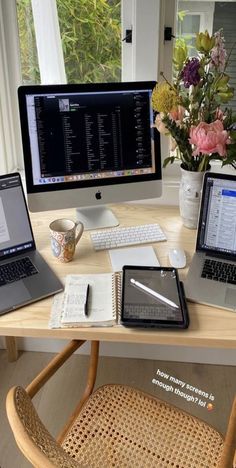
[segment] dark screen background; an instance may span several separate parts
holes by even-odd
[[[164,270],[143,270],[129,269],[125,271],[124,284],[124,294],[123,317],[127,319],[161,320],[166,321],[182,321],[182,313],[179,298],[175,270],[168,271]],[[161,302],[146,292],[131,284],[130,279],[132,278],[164,296],[176,304],[180,306],[178,309],[165,304]]]

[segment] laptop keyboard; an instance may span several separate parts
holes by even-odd
[[[211,259],[206,259],[204,263],[202,272],[201,277],[221,282],[233,284],[236,284],[236,266],[233,264],[228,263]]]
[[[0,286],[2,286],[19,280],[30,276],[38,273],[38,271],[29,258],[30,257],[25,257],[0,266]]]

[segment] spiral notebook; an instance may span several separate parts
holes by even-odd
[[[121,277],[119,273],[106,273],[102,274],[98,274],[70,275],[66,276],[65,288],[64,292],[56,295],[54,297],[49,324],[49,328],[82,327],[92,327],[113,326],[118,323],[120,315],[121,293]],[[82,297],[80,291],[80,286],[89,285],[89,293],[87,305],[87,316],[81,310]]]

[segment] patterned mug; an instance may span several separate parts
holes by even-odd
[[[71,261],[74,255],[76,245],[81,237],[84,230],[84,226],[82,222],[75,222],[69,219],[62,219],[58,219],[49,224],[51,240],[51,246],[53,255],[61,262],[67,262]]]

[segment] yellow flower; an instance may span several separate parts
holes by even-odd
[[[209,53],[212,48],[214,47],[215,43],[215,38],[210,36],[207,30],[205,33],[200,33],[196,34],[196,49],[203,53]]]
[[[216,83],[216,87],[218,88],[222,88],[226,86],[227,86],[228,83],[230,78],[227,74],[223,73],[222,73],[218,79],[217,77]]]
[[[176,69],[180,71],[182,69],[183,65],[187,58],[187,47],[185,42],[183,41],[178,41],[175,46],[173,52],[173,62]]]
[[[152,97],[152,106],[155,111],[162,112],[166,114],[169,112],[178,105],[178,97],[175,91],[168,83],[164,82],[160,83],[158,83],[153,90]]]
[[[219,88],[217,92],[217,95],[222,99],[220,100],[224,103],[226,103],[231,100],[234,96],[234,88],[232,87],[227,86],[224,88]]]

